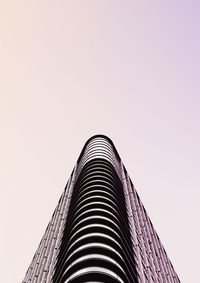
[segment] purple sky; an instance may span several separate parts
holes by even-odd
[[[80,152],[86,140],[92,135],[100,133],[108,135],[113,141],[122,159],[164,246],[182,282],[197,282],[199,266],[200,247],[199,243],[200,233],[199,223],[200,183],[199,173],[200,155],[199,147],[200,141],[200,77],[200,6],[199,1],[146,1],[90,0],[78,1],[22,1],[9,0],[0,2],[0,125],[1,131],[0,146],[1,226],[0,243],[1,247],[0,260],[2,283],[21,282],[24,276]]]

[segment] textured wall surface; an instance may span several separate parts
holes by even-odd
[[[124,177],[124,190],[126,198],[127,208],[132,239],[134,252],[135,254],[135,259],[137,263],[137,270],[139,277],[139,282],[180,282],[176,273],[157,234],[135,189],[122,163],[122,173]]]

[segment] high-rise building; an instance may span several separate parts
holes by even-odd
[[[116,282],[132,283],[139,282],[180,282],[176,273],[145,210],[143,205],[112,142],[107,136],[97,135],[87,141],[76,164],[43,237],[25,276],[23,283],[58,283],[105,282],[109,283]]]

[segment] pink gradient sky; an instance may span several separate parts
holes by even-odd
[[[27,269],[84,143],[90,136],[99,133],[106,134],[113,140],[165,248],[182,282],[197,282],[199,277],[200,231],[199,223],[200,183],[199,173],[200,155],[199,147],[200,141],[200,32],[199,1],[125,1],[112,0],[46,1],[15,1],[9,0],[0,2],[0,126],[1,130],[0,147],[0,176],[1,196],[0,215],[1,219],[0,252],[1,280],[5,283],[21,282]]]

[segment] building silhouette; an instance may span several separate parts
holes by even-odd
[[[112,142],[107,136],[97,135],[87,141],[82,151],[55,210],[23,281],[25,283],[57,283],[106,282],[110,283],[119,282],[131,283],[140,282],[180,282],[176,273],[145,210],[143,205]]]

